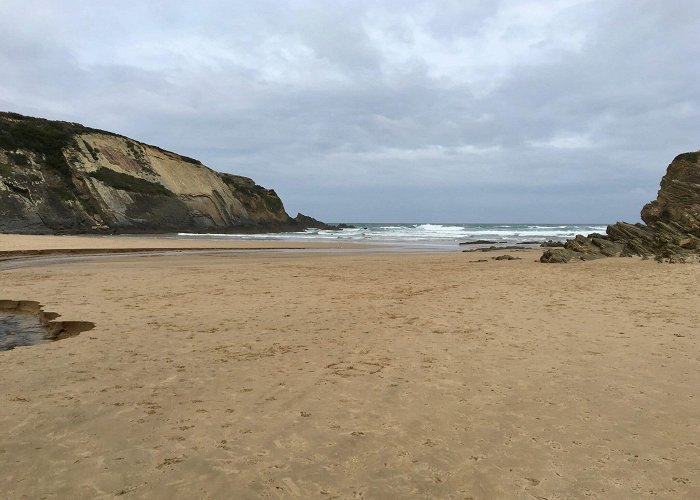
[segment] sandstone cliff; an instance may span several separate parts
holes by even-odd
[[[641,217],[645,224],[632,224],[620,222],[607,227],[606,235],[592,234],[586,237],[579,235],[565,243],[563,248],[554,248],[546,250],[541,258],[541,262],[556,263],[567,262],[572,259],[588,260],[608,256],[632,256],[655,257],[658,261],[679,262],[700,262],[700,151],[678,155],[667,168],[667,172],[662,179],[657,199],[644,206],[641,212]]]
[[[274,190],[262,188],[249,178],[217,172],[192,159],[112,133],[88,128],[78,124],[27,117],[12,113],[0,113],[0,232],[28,233],[135,232],[170,232],[183,231],[202,232],[299,230],[304,227],[302,223],[290,218]]]

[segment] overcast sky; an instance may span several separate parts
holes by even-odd
[[[654,198],[666,166],[677,153],[700,149],[700,6],[699,0],[425,1],[160,1],[0,0],[0,109],[75,122],[120,133],[198,159],[217,170],[245,175],[278,192],[291,216],[300,211],[327,221],[460,222],[592,222],[637,221],[642,204]]]

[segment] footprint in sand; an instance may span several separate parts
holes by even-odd
[[[373,362],[359,361],[340,361],[342,362],[332,363],[326,366],[326,369],[330,370],[332,374],[342,377],[354,377],[374,374],[379,372],[385,367],[382,364]]]

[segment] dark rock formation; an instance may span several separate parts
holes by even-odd
[[[505,255],[495,256],[497,257],[492,257],[492,259],[497,261],[506,260],[510,261],[511,260],[521,260],[521,258],[519,257],[514,257],[508,254],[503,254]]]
[[[622,222],[607,226],[606,235],[592,234],[586,237],[579,235],[565,243],[563,248],[553,248],[545,251],[540,260],[549,263],[560,263],[572,260],[587,260],[612,256],[641,256],[646,258],[653,257],[658,261],[677,262],[700,262],[700,152],[679,154],[669,166],[662,180],[657,199],[644,206],[641,212],[641,217],[645,224],[633,224]]]
[[[552,248],[544,251],[544,252],[540,259],[540,262],[545,263],[568,263],[571,259],[571,252],[567,251],[562,248]]]
[[[668,167],[666,175],[662,179],[657,199],[644,206],[641,212],[641,218],[646,224],[651,226],[659,223],[674,224],[697,237],[700,237],[700,152],[679,154]]]
[[[462,246],[465,245],[482,245],[487,244],[491,245],[499,243],[498,241],[492,240],[487,240],[479,239],[481,240],[477,240],[461,242],[458,244]]]
[[[521,250],[524,248],[521,246],[513,245],[509,245],[499,246],[491,245],[493,246],[478,248],[469,248],[461,251],[464,253],[483,252],[489,252],[497,250]]]
[[[354,228],[354,226],[346,224],[339,224],[335,225],[322,222],[309,216],[307,216],[299,212],[296,217],[292,220],[300,227],[305,228],[312,228],[324,230],[338,230],[345,229]]]
[[[324,229],[324,230],[329,228],[329,225],[315,219],[313,217],[307,216],[299,212],[293,220],[301,227],[307,228]]]
[[[541,247],[550,248],[559,248],[564,247],[565,242],[561,241],[548,240],[540,244]]]
[[[11,113],[0,113],[0,232],[28,233],[147,232],[237,232],[292,231],[306,228],[305,222],[290,218],[275,191],[258,185],[250,178],[216,172],[198,161],[109,132],[88,128],[79,124],[33,118]]]

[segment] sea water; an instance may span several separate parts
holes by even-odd
[[[457,249],[459,244],[482,240],[489,241],[483,245],[505,246],[509,245],[536,246],[547,240],[563,241],[578,234],[605,233],[606,225],[602,224],[474,224],[452,223],[350,223],[355,227],[339,230],[328,230],[308,229],[302,232],[284,233],[240,234],[207,234],[179,233],[179,237],[194,238],[209,238],[239,240],[331,241],[344,241],[358,243],[396,246],[414,248]]]

